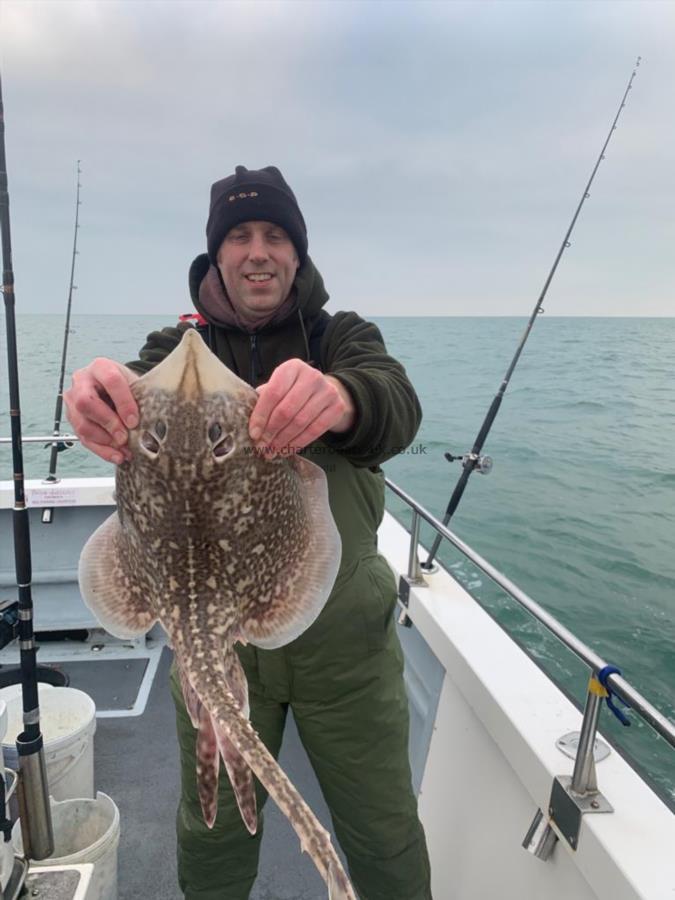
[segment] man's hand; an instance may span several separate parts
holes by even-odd
[[[127,429],[138,425],[138,408],[129,386],[140,377],[121,364],[107,358],[97,358],[87,366],[73,373],[72,385],[64,395],[68,418],[82,445],[107,461],[120,464],[129,457]]]
[[[282,452],[296,452],[308,445],[328,431],[345,432],[354,425],[355,407],[349,392],[338,379],[321,373],[300,359],[291,359],[278,366],[267,383],[258,388],[259,398],[250,418],[249,431],[252,440],[269,456]]]

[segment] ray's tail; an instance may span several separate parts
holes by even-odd
[[[228,691],[224,691],[217,679],[203,679],[203,683],[192,685],[219,728],[226,733],[231,743],[254,773],[288,820],[298,836],[302,850],[308,852],[328,887],[330,900],[358,900],[333,845],[329,834],[323,827],[240,710],[235,697]]]

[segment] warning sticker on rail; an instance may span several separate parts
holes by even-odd
[[[56,507],[73,506],[78,505],[77,492],[76,488],[64,486],[64,487],[55,486],[53,487],[35,488],[26,490],[26,498],[27,506],[34,508]]]

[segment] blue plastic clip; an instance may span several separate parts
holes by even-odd
[[[607,692],[606,702],[608,707],[624,726],[630,726],[631,722],[627,717],[612,701],[612,697],[617,695],[613,692],[611,688],[607,683],[607,678],[612,674],[622,675],[621,671],[618,667],[611,665],[607,665],[597,673],[597,679],[603,686]],[[625,707],[630,708],[628,704],[622,698],[618,698]]]

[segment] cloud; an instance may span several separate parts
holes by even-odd
[[[209,184],[241,162],[251,167],[277,163],[293,185],[310,226],[310,250],[327,279],[335,308],[356,305],[361,313],[448,312],[523,313],[550,264],[607,131],[637,51],[646,59],[557,280],[573,291],[565,307],[571,312],[628,312],[637,289],[666,314],[674,267],[670,260],[674,128],[666,111],[673,107],[674,7],[658,3],[444,3],[20,2],[2,0],[0,23],[16,268],[21,272],[26,308],[60,310],[62,291],[54,291],[54,279],[69,268],[75,159],[83,159],[83,201],[79,282],[92,311],[170,311],[186,305],[186,265],[202,248]]]

